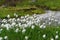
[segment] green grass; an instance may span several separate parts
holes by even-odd
[[[0,32],[0,37],[8,36],[8,40],[25,40],[24,37],[27,36],[30,38],[27,40],[51,40],[49,39],[54,38],[55,40],[56,31],[58,31],[59,33],[58,32],[59,37],[58,40],[60,40],[60,27],[59,28],[55,27],[48,27],[44,29],[40,29],[37,25],[34,29],[28,28],[26,28],[26,31],[23,35],[22,31],[23,30],[19,28],[20,30],[18,33],[14,32],[15,28],[9,30],[9,31],[4,28],[3,29],[1,33]],[[0,8],[0,18],[5,18],[8,14],[12,17],[14,17],[14,13],[16,13],[20,16],[23,16],[29,14],[31,15],[35,13],[37,14],[41,14],[44,13],[43,7],[41,10],[41,8],[37,8],[34,10],[28,10],[26,9],[30,9],[30,5],[32,8],[32,5],[38,6],[36,5],[43,6],[45,9],[44,5],[45,6],[52,10],[60,10],[60,0],[37,0],[36,2],[32,3],[30,3],[27,1],[20,4],[21,3],[17,3],[15,8],[11,7],[13,8]],[[46,38],[45,39],[41,36],[44,34],[46,34]],[[1,4],[1,3],[0,2],[0,4]],[[28,7],[27,8],[27,6],[28,6]],[[21,7],[23,8],[20,8]],[[26,8],[25,9],[25,7],[26,7]]]
[[[29,2],[29,0],[28,1],[24,1],[26,2],[16,4],[16,7],[24,6],[35,5],[35,6],[39,5],[41,8],[41,5],[43,10],[43,8],[47,8],[51,10],[60,10],[60,0],[36,0],[36,2]]]
[[[29,2],[29,0],[25,1],[27,0],[23,1],[22,3],[18,3],[17,2],[16,7],[25,6],[33,5],[38,6],[36,5],[42,6],[42,8],[43,10],[43,6],[45,8],[47,8],[51,10],[60,10],[60,0],[36,0],[36,2]]]
[[[27,14],[31,15],[35,13],[36,14],[41,14],[45,12],[41,9],[34,9],[34,10],[27,8],[22,8],[24,9],[20,8],[15,8],[17,7],[13,8],[15,7],[11,8],[0,8],[0,18],[5,18],[8,14],[12,17],[14,17],[14,13],[17,13],[17,15],[22,16],[27,15]],[[36,10],[36,11],[35,12],[35,10]],[[38,11],[39,11],[39,12],[38,13]]]
[[[52,10],[60,10],[60,0],[37,0],[36,5],[45,6]]]
[[[32,0],[23,0],[22,2],[18,2],[16,3],[16,7],[25,7],[34,5],[37,6],[37,5],[42,6],[45,8],[47,7],[52,10],[60,10],[60,0],[36,0],[36,2],[32,2]],[[0,0],[0,5],[4,4],[5,0]],[[7,7],[9,7],[8,5]],[[10,1],[10,3],[11,3],[11,2]]]
[[[60,26],[59,28],[55,27],[48,27],[44,29],[42,29],[37,26],[33,29],[29,28],[26,28],[26,32],[23,34],[21,31],[23,30],[19,28],[20,30],[20,31],[16,33],[15,31],[14,33],[15,28],[11,29],[8,31],[4,28],[2,31],[2,33],[0,33],[0,37],[8,36],[8,40],[25,40],[25,38],[23,37],[28,36],[30,38],[27,40],[51,40],[49,39],[54,38],[55,40],[56,31],[58,31],[59,38],[57,39],[60,40]],[[41,37],[44,35],[42,34],[46,34],[46,38]]]

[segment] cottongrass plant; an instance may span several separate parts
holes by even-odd
[[[59,36],[60,38],[60,36],[59,32],[60,34],[59,30],[60,31],[59,27],[60,29],[59,25],[60,27],[60,25],[59,21],[60,23],[59,18],[57,19],[58,16],[53,15],[47,16],[46,15],[48,14],[43,15],[45,14],[40,15],[42,14],[37,14],[31,15],[31,16],[27,14],[28,15],[23,16],[22,15],[19,19],[18,16],[15,12],[14,14],[15,18],[10,18],[10,15],[7,15],[7,18],[9,19],[2,19],[0,26],[0,40],[4,40],[2,39],[8,40],[6,39],[11,40],[52,40],[57,39],[55,40],[60,40]],[[57,28],[57,27],[58,27],[59,28]],[[27,35],[29,36],[26,36]]]

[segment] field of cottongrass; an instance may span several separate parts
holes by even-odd
[[[59,16],[52,15],[55,13],[53,11],[51,15],[49,14],[50,15],[46,16],[48,14],[38,14],[28,15],[28,14],[24,16],[22,16],[18,18],[18,16],[15,12],[14,14],[15,18],[10,18],[10,15],[7,15],[7,19],[1,19],[0,22],[0,40],[60,40],[60,21]],[[50,10],[49,12],[51,13]]]
[[[50,11],[48,10],[60,10],[60,0],[20,0],[22,1],[18,0],[12,0],[14,1],[10,0],[0,0],[0,40],[60,40],[60,11],[54,11],[56,12],[52,11],[54,12]],[[46,14],[45,12],[46,10]]]

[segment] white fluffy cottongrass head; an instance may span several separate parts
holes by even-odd
[[[19,32],[19,28],[18,27],[15,31],[16,33]]]
[[[1,27],[0,32],[1,33],[3,29]]]
[[[8,39],[8,36],[4,36],[4,39]]]
[[[50,25],[51,25],[51,22],[47,23]]]
[[[18,17],[18,15],[15,16]]]
[[[58,39],[60,37],[57,35],[56,34],[55,39]]]
[[[57,22],[59,20],[56,19],[53,21]]]
[[[40,28],[46,28],[46,26],[45,25],[41,25]]]
[[[1,27],[4,27],[4,24],[2,22]]]
[[[25,40],[28,40],[28,36],[25,36]]]
[[[29,15],[30,14],[25,15],[28,17]]]
[[[18,23],[18,26],[21,27],[21,23]]]
[[[48,20],[51,20],[51,18],[48,18]]]
[[[52,18],[51,20],[53,21],[55,19]]]
[[[8,13],[7,18],[10,18],[10,15]]]
[[[46,34],[43,34],[43,38],[46,38]]]
[[[60,24],[60,21],[58,21],[58,24]]]
[[[43,28],[46,28],[46,26],[43,26]]]
[[[58,31],[56,31],[56,34],[58,34]]]
[[[43,23],[44,26],[46,23]]]
[[[27,30],[23,28],[22,31],[22,33],[25,33],[26,31]]]
[[[9,22],[13,20],[11,18],[7,20],[9,21]]]
[[[0,36],[0,40],[3,40],[2,36],[1,38]]]
[[[2,29],[1,27],[0,31],[4,30]]]
[[[18,19],[17,17],[17,21],[20,21],[19,17]]]
[[[43,28],[43,25],[40,25],[40,28]]]
[[[18,16],[15,12],[14,15],[15,17],[19,17]]]
[[[11,26],[15,26],[16,24],[14,21],[11,25]]]
[[[0,31],[4,30],[2,29],[1,27]]]
[[[51,40],[54,40],[54,38],[51,38]]]
[[[5,19],[3,19],[2,22],[6,23],[8,21]]]
[[[22,28],[23,27],[25,28],[29,26],[26,24],[22,24]]]
[[[32,25],[31,28],[34,29],[35,27],[36,26]]]
[[[15,16],[18,14],[14,13],[14,17]]]
[[[23,16],[21,16],[21,19],[25,17]]]

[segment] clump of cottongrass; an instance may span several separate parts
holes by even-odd
[[[5,24],[4,26],[8,31],[11,26],[10,24],[9,24]]]
[[[16,24],[17,23],[13,22],[12,21],[11,26],[15,26]]]
[[[3,19],[2,22],[7,23],[7,20],[5,19]]]

